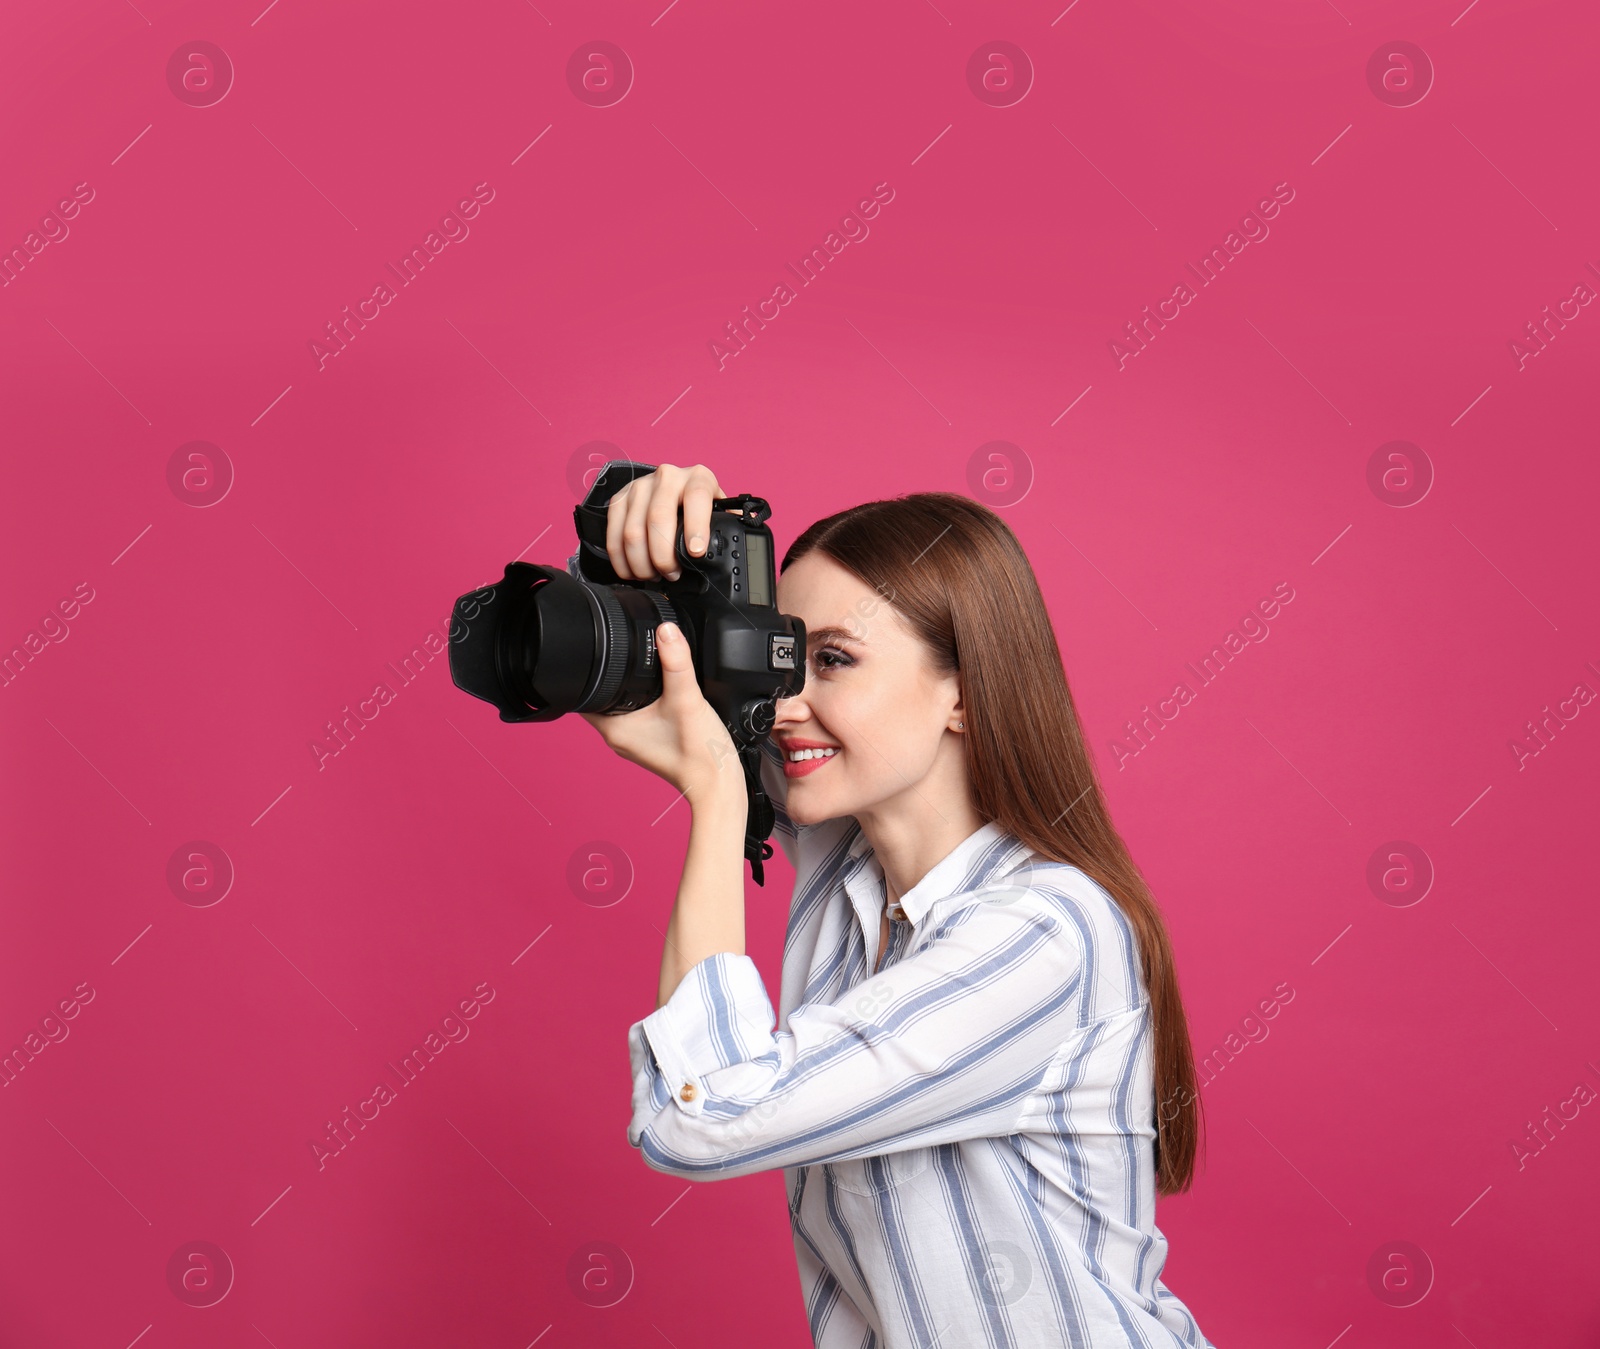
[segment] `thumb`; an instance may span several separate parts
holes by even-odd
[[[667,697],[681,696],[685,692],[697,689],[692,657],[686,637],[675,623],[667,621],[657,626],[657,645],[663,672],[663,695]]]

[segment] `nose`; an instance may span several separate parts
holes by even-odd
[[[775,700],[775,716],[773,730],[774,735],[797,726],[811,719],[811,714],[806,699],[806,694],[802,692]]]

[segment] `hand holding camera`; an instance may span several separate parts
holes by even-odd
[[[806,667],[804,623],[776,609],[776,562],[767,501],[747,493],[724,498],[712,470],[614,460],[607,464],[573,514],[579,545],[566,568],[512,561],[501,580],[459,597],[451,618],[451,677],[462,690],[497,706],[502,721],[549,721],[576,710],[621,754],[700,799],[736,791],[741,767],[747,807],[745,854],[760,885],[775,815],[760,780],[761,744],[774,725],[776,700],[802,689]]]
[[[606,552],[620,579],[650,579],[659,575],[675,582],[682,574],[675,550],[681,505],[683,534],[687,551],[698,558],[704,554],[709,531],[713,500],[724,496],[711,469],[703,465],[683,468],[663,463],[652,473],[634,480],[613,495],[607,507]]]
[[[728,729],[700,691],[686,637],[675,622],[661,622],[655,630],[663,681],[661,698],[623,715],[580,713],[614,752],[669,781],[698,808],[724,790],[743,800],[745,793],[744,771]],[[612,496],[607,508],[606,552],[619,579],[681,579],[681,567],[676,550],[681,506],[683,546],[694,556],[704,555],[709,536],[713,500],[723,495],[711,470],[701,464],[688,469],[662,463],[653,473],[636,479]]]

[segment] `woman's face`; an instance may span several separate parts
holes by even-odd
[[[959,737],[946,733],[961,716],[959,676],[934,672],[931,653],[886,599],[830,558],[815,550],[790,565],[777,581],[778,610],[802,619],[807,629],[807,670],[802,692],[778,701],[772,737],[784,752],[790,817],[798,824],[812,824],[847,815],[873,817],[895,809],[895,802],[944,794],[925,782],[932,773],[943,779],[966,772]],[[820,746],[835,750],[831,756],[792,762],[792,751]]]

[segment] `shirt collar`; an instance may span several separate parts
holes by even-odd
[[[951,896],[979,889],[1031,854],[1031,849],[992,820],[979,827],[929,870],[927,874],[898,901],[907,921],[917,926],[936,903]],[[855,862],[845,876],[846,890],[869,932],[875,934],[884,891],[883,871],[871,845],[857,823],[857,835],[848,848],[848,854]]]

